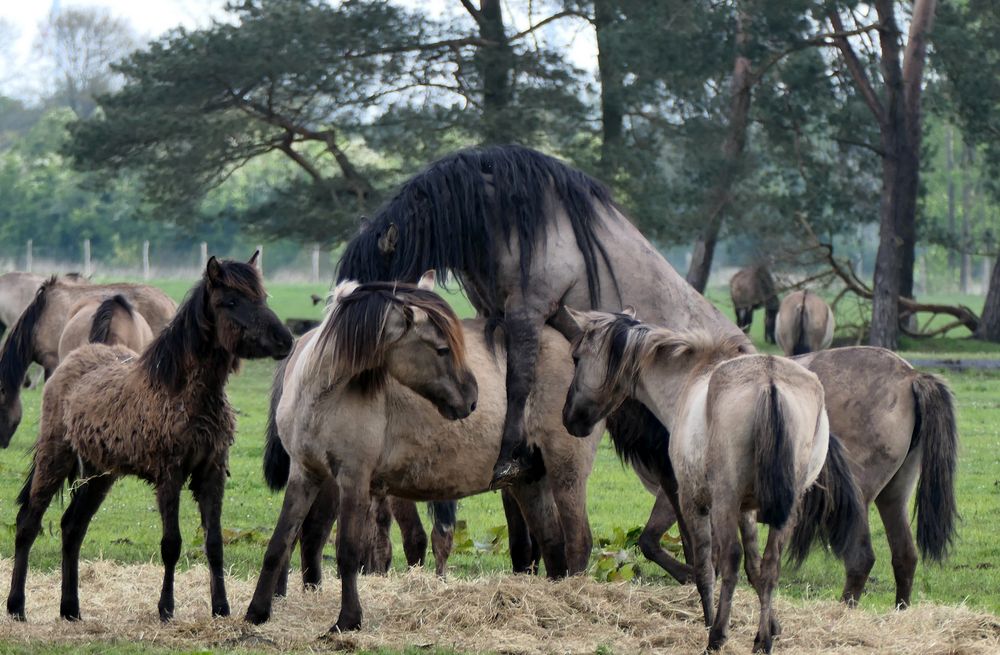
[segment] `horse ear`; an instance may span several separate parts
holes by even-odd
[[[568,340],[572,341],[582,332],[583,320],[583,315],[564,305],[560,305],[558,311],[547,321],[550,325],[564,336]]]
[[[630,306],[623,307],[622,313],[632,319],[635,319],[636,313],[634,307]]]
[[[395,251],[398,239],[398,229],[394,223],[390,223],[390,224],[383,234],[380,235],[378,239],[378,247],[381,253],[387,256],[393,254]]]
[[[247,262],[250,265],[256,267],[258,259],[260,254],[260,250],[258,249],[254,251],[254,252]]]
[[[422,275],[417,285],[417,288],[428,291],[433,291],[435,287],[435,269],[430,269]]]
[[[384,331],[384,339],[386,343],[392,343],[402,338],[412,328],[414,321],[414,312],[410,307],[393,303],[386,320]]]
[[[221,280],[222,274],[222,266],[214,255],[208,259],[206,270],[206,275],[209,281],[213,283],[217,283]]]

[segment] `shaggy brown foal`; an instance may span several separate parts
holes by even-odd
[[[256,252],[248,264],[210,259],[203,279],[194,287],[173,320],[141,355],[121,346],[87,345],[72,352],[58,367],[44,389],[40,434],[34,448],[34,461],[20,495],[15,544],[15,561],[6,609],[15,619],[24,620],[25,587],[29,552],[52,497],[67,479],[76,479],[71,501],[62,518],[62,618],[79,620],[78,563],[81,544],[89,523],[115,481],[122,475],[136,475],[154,486],[163,527],[161,554],[166,568],[158,608],[162,621],[171,618],[174,608],[173,578],[182,543],[177,515],[181,488],[188,479],[200,511],[211,578],[212,615],[229,615],[224,583],[222,538],[220,521],[229,447],[234,437],[235,419],[224,390],[228,375],[236,369],[240,358],[285,357],[291,351],[292,336],[265,303],[266,295],[255,264]]]

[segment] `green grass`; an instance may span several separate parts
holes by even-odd
[[[1000,411],[1000,378],[988,372],[945,373],[957,397],[961,440],[958,486],[959,507],[963,517],[952,557],[942,566],[920,563],[914,586],[914,600],[961,603],[1000,614],[1000,543],[994,534],[1000,522],[1000,435],[996,426]],[[272,361],[252,361],[232,380],[228,390],[239,419],[238,434],[230,456],[231,477],[227,486],[223,520],[226,532],[226,562],[232,576],[255,577],[281,504],[281,496],[268,493],[261,479],[261,457]],[[95,518],[83,547],[82,558],[103,558],[125,563],[159,561],[160,522],[151,488],[133,479],[120,480]],[[619,464],[608,441],[601,444],[589,487],[589,510],[595,537],[612,537],[616,528],[626,530],[644,524],[653,501],[632,472]],[[37,433],[40,389],[24,393],[25,418],[9,449],[0,452],[0,557],[12,557],[15,511],[14,501],[29,460],[27,450]],[[816,552],[799,572],[785,570],[782,579],[782,595],[794,598],[836,598],[844,581],[842,565]],[[882,613],[892,606],[894,585],[889,555],[878,514],[873,509],[872,522],[877,560],[862,607]],[[461,501],[459,512],[473,541],[486,542],[505,522],[498,494],[489,493]],[[274,284],[268,286],[272,305],[282,317],[319,317],[320,311],[312,305],[308,295],[325,291],[324,285]],[[59,568],[59,519],[62,507],[57,499],[45,517],[43,530],[30,554],[33,571]],[[472,548],[451,557],[452,575],[465,576],[508,570],[509,561],[505,553]],[[904,344],[931,356],[1000,356],[1000,348],[963,339],[942,339]],[[181,510],[184,544],[181,566],[203,561],[196,506],[186,495]],[[642,576],[656,580],[664,578],[657,568],[636,555]],[[159,285],[179,300],[188,288],[186,283],[171,281]],[[465,298],[451,292],[457,310],[466,317],[472,313]],[[404,567],[398,532],[394,531],[394,567]],[[762,320],[757,320],[753,332],[755,343],[762,344]],[[714,289],[712,296],[729,317],[731,309]],[[115,653],[139,652],[137,646],[115,645]],[[69,648],[55,647],[41,651],[48,653],[70,652]],[[110,652],[104,646],[92,652]],[[7,652],[0,641],[0,653]]]

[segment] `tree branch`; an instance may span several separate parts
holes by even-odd
[[[460,0],[462,4],[467,11],[471,16],[478,24],[482,25],[483,19],[481,12],[470,0]]]
[[[807,48],[824,46],[831,47],[836,47],[835,39],[848,37],[863,34],[879,28],[881,23],[864,25],[852,30],[827,32],[818,34],[809,39],[795,43],[786,49],[775,54],[761,65],[754,77],[754,83],[760,80],[768,70],[789,55]]]
[[[563,18],[570,17],[582,18],[588,22],[593,23],[592,17],[585,13],[573,10],[565,10],[552,15],[542,20],[526,29],[511,36],[507,41],[512,42],[530,34],[536,30],[552,22]]]
[[[292,144],[294,139],[294,135],[290,130],[277,148],[284,153],[308,173],[315,183],[322,181],[322,176],[318,170],[307,160],[299,153],[292,148]]]
[[[859,91],[881,127],[886,122],[885,110],[874,89],[858,57],[846,36],[835,36],[831,39],[841,53],[853,80]],[[843,22],[838,11],[834,10],[828,15],[835,33],[845,33]],[[876,27],[882,28],[881,22]]]
[[[341,55],[345,60],[350,60],[389,54],[395,54],[409,52],[415,52],[447,48],[457,48],[465,46],[474,46],[481,47],[497,45],[493,42],[479,37],[465,37],[456,39],[449,39],[427,43],[413,43],[360,52],[348,52]]]

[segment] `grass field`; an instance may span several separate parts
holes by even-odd
[[[961,447],[958,483],[959,506],[962,518],[952,558],[940,566],[920,564],[914,587],[914,600],[962,604],[1000,614],[1000,543],[995,536],[1000,520],[1000,380],[993,372],[971,372],[946,374],[958,401]],[[282,498],[267,491],[261,480],[261,458],[272,362],[247,362],[229,386],[230,398],[238,413],[239,431],[230,457],[231,477],[227,487],[224,515],[227,566],[233,576],[255,577]],[[160,522],[151,488],[132,479],[119,482],[93,522],[83,548],[83,559],[105,559],[124,563],[159,562]],[[601,444],[589,488],[590,517],[596,538],[609,540],[612,550],[628,543],[621,535],[644,523],[653,502],[632,473],[618,462],[608,441]],[[467,576],[508,570],[509,561],[503,549],[504,519],[498,494],[486,494],[460,502],[459,517],[467,528],[458,535],[463,544],[451,559],[452,575]],[[16,508],[13,501],[28,463],[28,450],[37,431],[40,389],[24,393],[24,420],[10,447],[0,453],[0,558],[12,556]],[[832,599],[839,593],[843,579],[843,566],[817,551],[800,571],[784,571],[780,591],[785,598]],[[877,560],[862,606],[866,611],[885,612],[891,607],[894,587],[889,555],[880,521],[873,508],[872,523]],[[311,305],[308,294],[325,292],[323,285],[270,284],[271,304],[282,317],[318,317],[319,311]],[[31,554],[32,571],[59,569],[61,504],[56,500],[45,517],[43,530]],[[939,358],[950,352],[965,357],[998,357],[1000,348],[962,339],[939,339],[932,342],[906,342],[904,356],[920,353]],[[204,562],[196,508],[187,496],[180,510],[184,542],[181,567]],[[641,577],[667,585],[673,584],[632,549],[627,561],[637,563]],[[188,284],[171,281],[160,284],[172,296],[180,300]],[[711,297],[731,316],[723,291],[713,291]],[[471,314],[464,297],[451,295],[460,313]],[[402,549],[395,533],[395,567],[403,568]],[[754,327],[754,341],[762,345],[760,319]],[[139,652],[122,645],[122,653]],[[155,613],[155,599],[150,600],[150,611]],[[70,651],[53,647],[52,653]],[[86,594],[80,598],[86,610]]]

